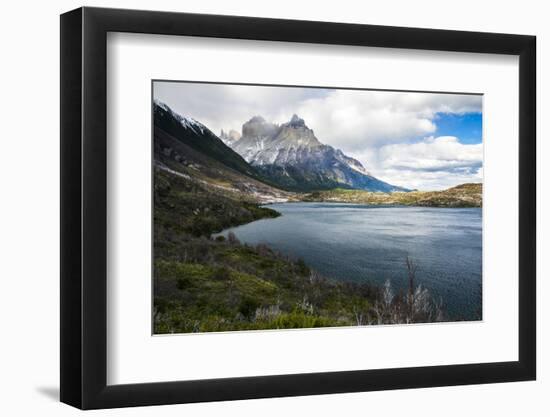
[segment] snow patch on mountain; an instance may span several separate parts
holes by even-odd
[[[184,128],[189,129],[198,134],[203,134],[207,128],[201,123],[191,117],[187,116],[181,116],[180,114],[173,112],[169,106],[164,103],[160,101],[155,99],[154,102],[155,104],[167,112],[179,122]]]

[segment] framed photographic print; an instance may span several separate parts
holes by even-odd
[[[61,15],[61,401],[85,409],[531,380],[536,376],[535,37],[526,36],[243,17],[89,8],[82,8]]]

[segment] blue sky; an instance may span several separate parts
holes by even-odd
[[[436,124],[437,128],[435,135],[440,136],[454,136],[459,138],[460,143],[467,144],[478,144],[482,142],[482,112],[476,112],[474,113],[457,114],[449,113],[438,113],[435,115],[434,122]]]

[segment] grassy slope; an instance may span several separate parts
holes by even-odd
[[[322,278],[311,272],[302,261],[289,259],[264,246],[252,247],[233,241],[209,239],[211,234],[227,227],[249,222],[259,218],[275,217],[278,213],[245,201],[239,201],[214,194],[197,182],[156,169],[155,176],[155,218],[154,319],[155,333],[257,329],[294,328],[351,325],[356,324],[356,314],[366,315],[379,289],[366,285],[333,282]]]
[[[403,205],[437,207],[481,207],[482,203],[482,184],[467,183],[441,191],[422,191],[386,193],[370,192],[359,190],[336,189],[311,193],[303,197],[303,201],[340,202],[379,205]]]
[[[188,234],[197,237],[210,235],[232,226],[248,223],[263,218],[276,217],[280,214],[272,209],[261,207],[255,203],[245,200],[239,201],[231,199],[220,194],[211,192],[206,186],[194,181],[169,173],[156,168],[154,185],[155,223],[155,228],[170,230],[176,233]]]

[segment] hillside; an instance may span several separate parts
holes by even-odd
[[[441,191],[414,191],[405,193],[401,192],[386,193],[376,192],[370,192],[359,190],[337,189],[310,193],[303,197],[303,201],[328,202],[339,202],[374,205],[404,205],[434,207],[482,207],[482,184],[478,183],[468,183],[460,185]]]
[[[163,103],[155,101],[153,110],[154,114],[154,123],[155,127],[161,130],[186,146],[225,165],[225,166],[250,177],[258,179],[258,173],[238,154],[230,148],[219,138],[205,126],[201,123],[189,117],[184,117],[174,112],[170,107]]]
[[[283,191],[268,184],[258,178],[258,173],[245,161],[202,125],[189,124],[188,120],[165,109],[155,104],[154,151],[155,166],[160,169],[190,180],[207,188],[213,193],[240,200],[256,203],[282,202],[297,199],[293,193]]]

